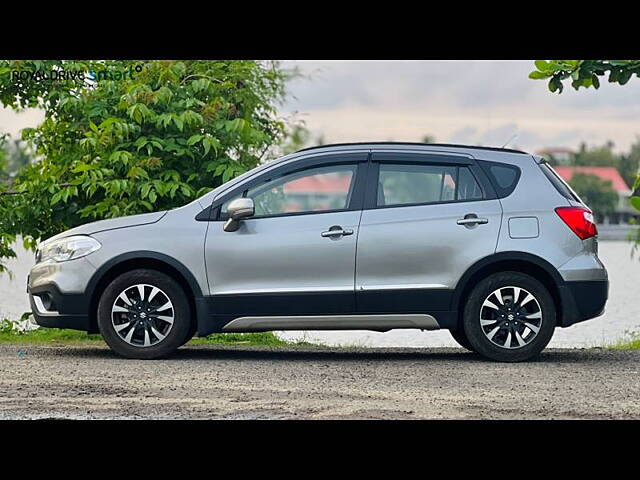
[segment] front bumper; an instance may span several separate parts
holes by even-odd
[[[44,327],[71,329],[89,331],[90,329],[89,314],[89,306],[83,294],[62,294],[55,284],[45,284],[34,288],[28,287],[29,300],[34,317],[37,324]]]
[[[559,326],[566,327],[598,316],[604,313],[605,306],[608,296],[609,284],[608,280],[593,280],[589,281],[566,281],[563,285],[559,286],[562,308],[562,313]]]
[[[85,257],[64,262],[46,262],[38,263],[31,269],[27,282],[27,290],[31,307],[36,323],[44,327],[65,328],[90,331],[89,308],[89,300],[85,294],[88,283],[96,269]]]

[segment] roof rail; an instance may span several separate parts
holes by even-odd
[[[303,148],[297,151],[298,152],[330,147],[343,146],[372,145],[412,145],[427,146],[450,147],[487,150],[526,154],[524,151],[506,148],[495,147],[477,146],[456,144],[436,143],[406,142],[397,142],[387,141],[385,142],[364,142],[338,143],[321,145]]]

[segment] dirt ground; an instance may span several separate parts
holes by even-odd
[[[432,419],[449,418],[500,419],[523,418],[640,418],[640,351],[593,349],[548,349],[536,361],[522,364],[503,364],[484,361],[474,354],[455,348],[419,349],[386,349],[303,347],[270,348],[264,347],[190,346],[180,349],[171,359],[155,361],[122,360],[104,346],[25,346],[0,344],[0,419],[48,418],[255,419]]]

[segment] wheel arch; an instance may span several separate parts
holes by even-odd
[[[461,278],[457,285],[453,295],[451,309],[458,312],[457,325],[461,326],[464,302],[477,282],[491,274],[504,271],[514,271],[527,274],[535,278],[545,286],[554,300],[558,317],[558,325],[563,324],[563,303],[560,289],[564,281],[554,266],[542,258],[532,254],[513,251],[515,252],[502,252],[491,255],[480,260],[470,267]]]
[[[192,315],[192,322],[197,323],[196,314],[195,297],[202,297],[202,291],[192,273],[180,262],[174,258],[161,253],[150,251],[133,251],[114,257],[100,267],[94,274],[88,284],[86,291],[89,301],[89,333],[98,333],[97,318],[97,308],[101,293],[112,280],[125,272],[140,268],[146,268],[160,271],[169,275],[179,283],[187,295]]]

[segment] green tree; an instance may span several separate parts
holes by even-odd
[[[0,135],[0,222],[9,215],[6,202],[3,202],[3,199],[7,194],[9,180],[8,169],[8,153],[6,147],[6,135]],[[6,264],[1,260],[11,257],[15,257],[15,254],[12,249],[11,245],[15,239],[15,237],[0,227],[0,273],[6,270]]]
[[[636,140],[631,146],[629,153],[621,155],[618,168],[627,185],[631,186],[635,183],[635,179],[637,178],[640,167],[640,137],[636,136]]]
[[[9,158],[8,151],[6,147],[7,139],[7,134],[3,135],[0,135],[0,183],[8,183],[9,176],[8,159]]]
[[[551,92],[562,93],[564,80],[570,80],[572,87],[577,90],[581,87],[586,88],[593,87],[598,90],[600,83],[600,78],[608,74],[608,82],[625,85],[633,75],[640,78],[640,60],[535,60],[536,69],[528,75],[530,79],[548,79],[548,87]]]
[[[571,186],[586,203],[592,208],[594,212],[600,219],[606,215],[612,213],[615,209],[618,199],[618,194],[612,186],[611,181],[601,179],[596,175],[580,173],[575,173],[569,182]]]
[[[0,231],[4,238],[22,234],[27,246],[33,247],[38,240],[89,221],[171,208],[182,205],[270,158],[273,148],[284,141],[288,133],[287,123],[276,116],[276,105],[285,97],[285,81],[296,73],[283,70],[277,62],[231,61],[0,61],[0,103],[13,109],[38,108],[44,110],[45,120],[36,128],[23,130],[22,135],[40,159],[20,170],[12,187],[21,195],[0,195]],[[71,78],[73,72],[91,72],[80,77]],[[48,74],[49,78],[38,77],[35,72]],[[60,72],[66,72],[66,78],[60,81]]]
[[[287,137],[285,141],[281,146],[280,150],[283,156],[297,151],[306,147],[325,145],[325,140],[323,134],[320,134],[314,137],[311,132],[307,129],[303,120],[299,122],[295,122],[291,124],[287,131]]]
[[[32,154],[25,142],[18,139],[11,139],[6,135],[0,135],[0,182],[6,185],[11,185],[14,178],[21,169],[31,162]]]
[[[609,166],[617,169],[625,181],[628,186],[632,186],[635,181],[640,165],[640,137],[638,137],[631,147],[629,152],[618,154],[613,151],[614,143],[608,140],[604,145],[589,147],[583,141],[578,150],[569,161],[569,165],[582,166]],[[550,155],[549,162],[553,165],[557,165],[560,163]]]
[[[617,168],[619,165],[619,156],[613,152],[614,142],[608,141],[603,145],[590,148],[583,141],[580,145],[579,149],[575,154],[572,160],[572,165],[581,166],[612,166]]]
[[[577,91],[580,87],[587,88],[592,86],[597,90],[600,85],[600,77],[604,77],[608,72],[608,82],[624,85],[630,80],[633,75],[640,78],[640,60],[535,60],[536,69],[529,74],[529,78],[536,79],[548,79],[548,87],[551,92],[563,93],[563,81],[570,79],[572,87]],[[640,210],[640,177],[636,169],[636,174],[632,189],[633,193],[630,202],[636,209]],[[640,228],[636,232],[636,244],[640,243]]]
[[[287,140],[282,146],[282,154],[285,155],[292,153],[307,146],[310,140],[311,135],[302,122],[291,126]]]

